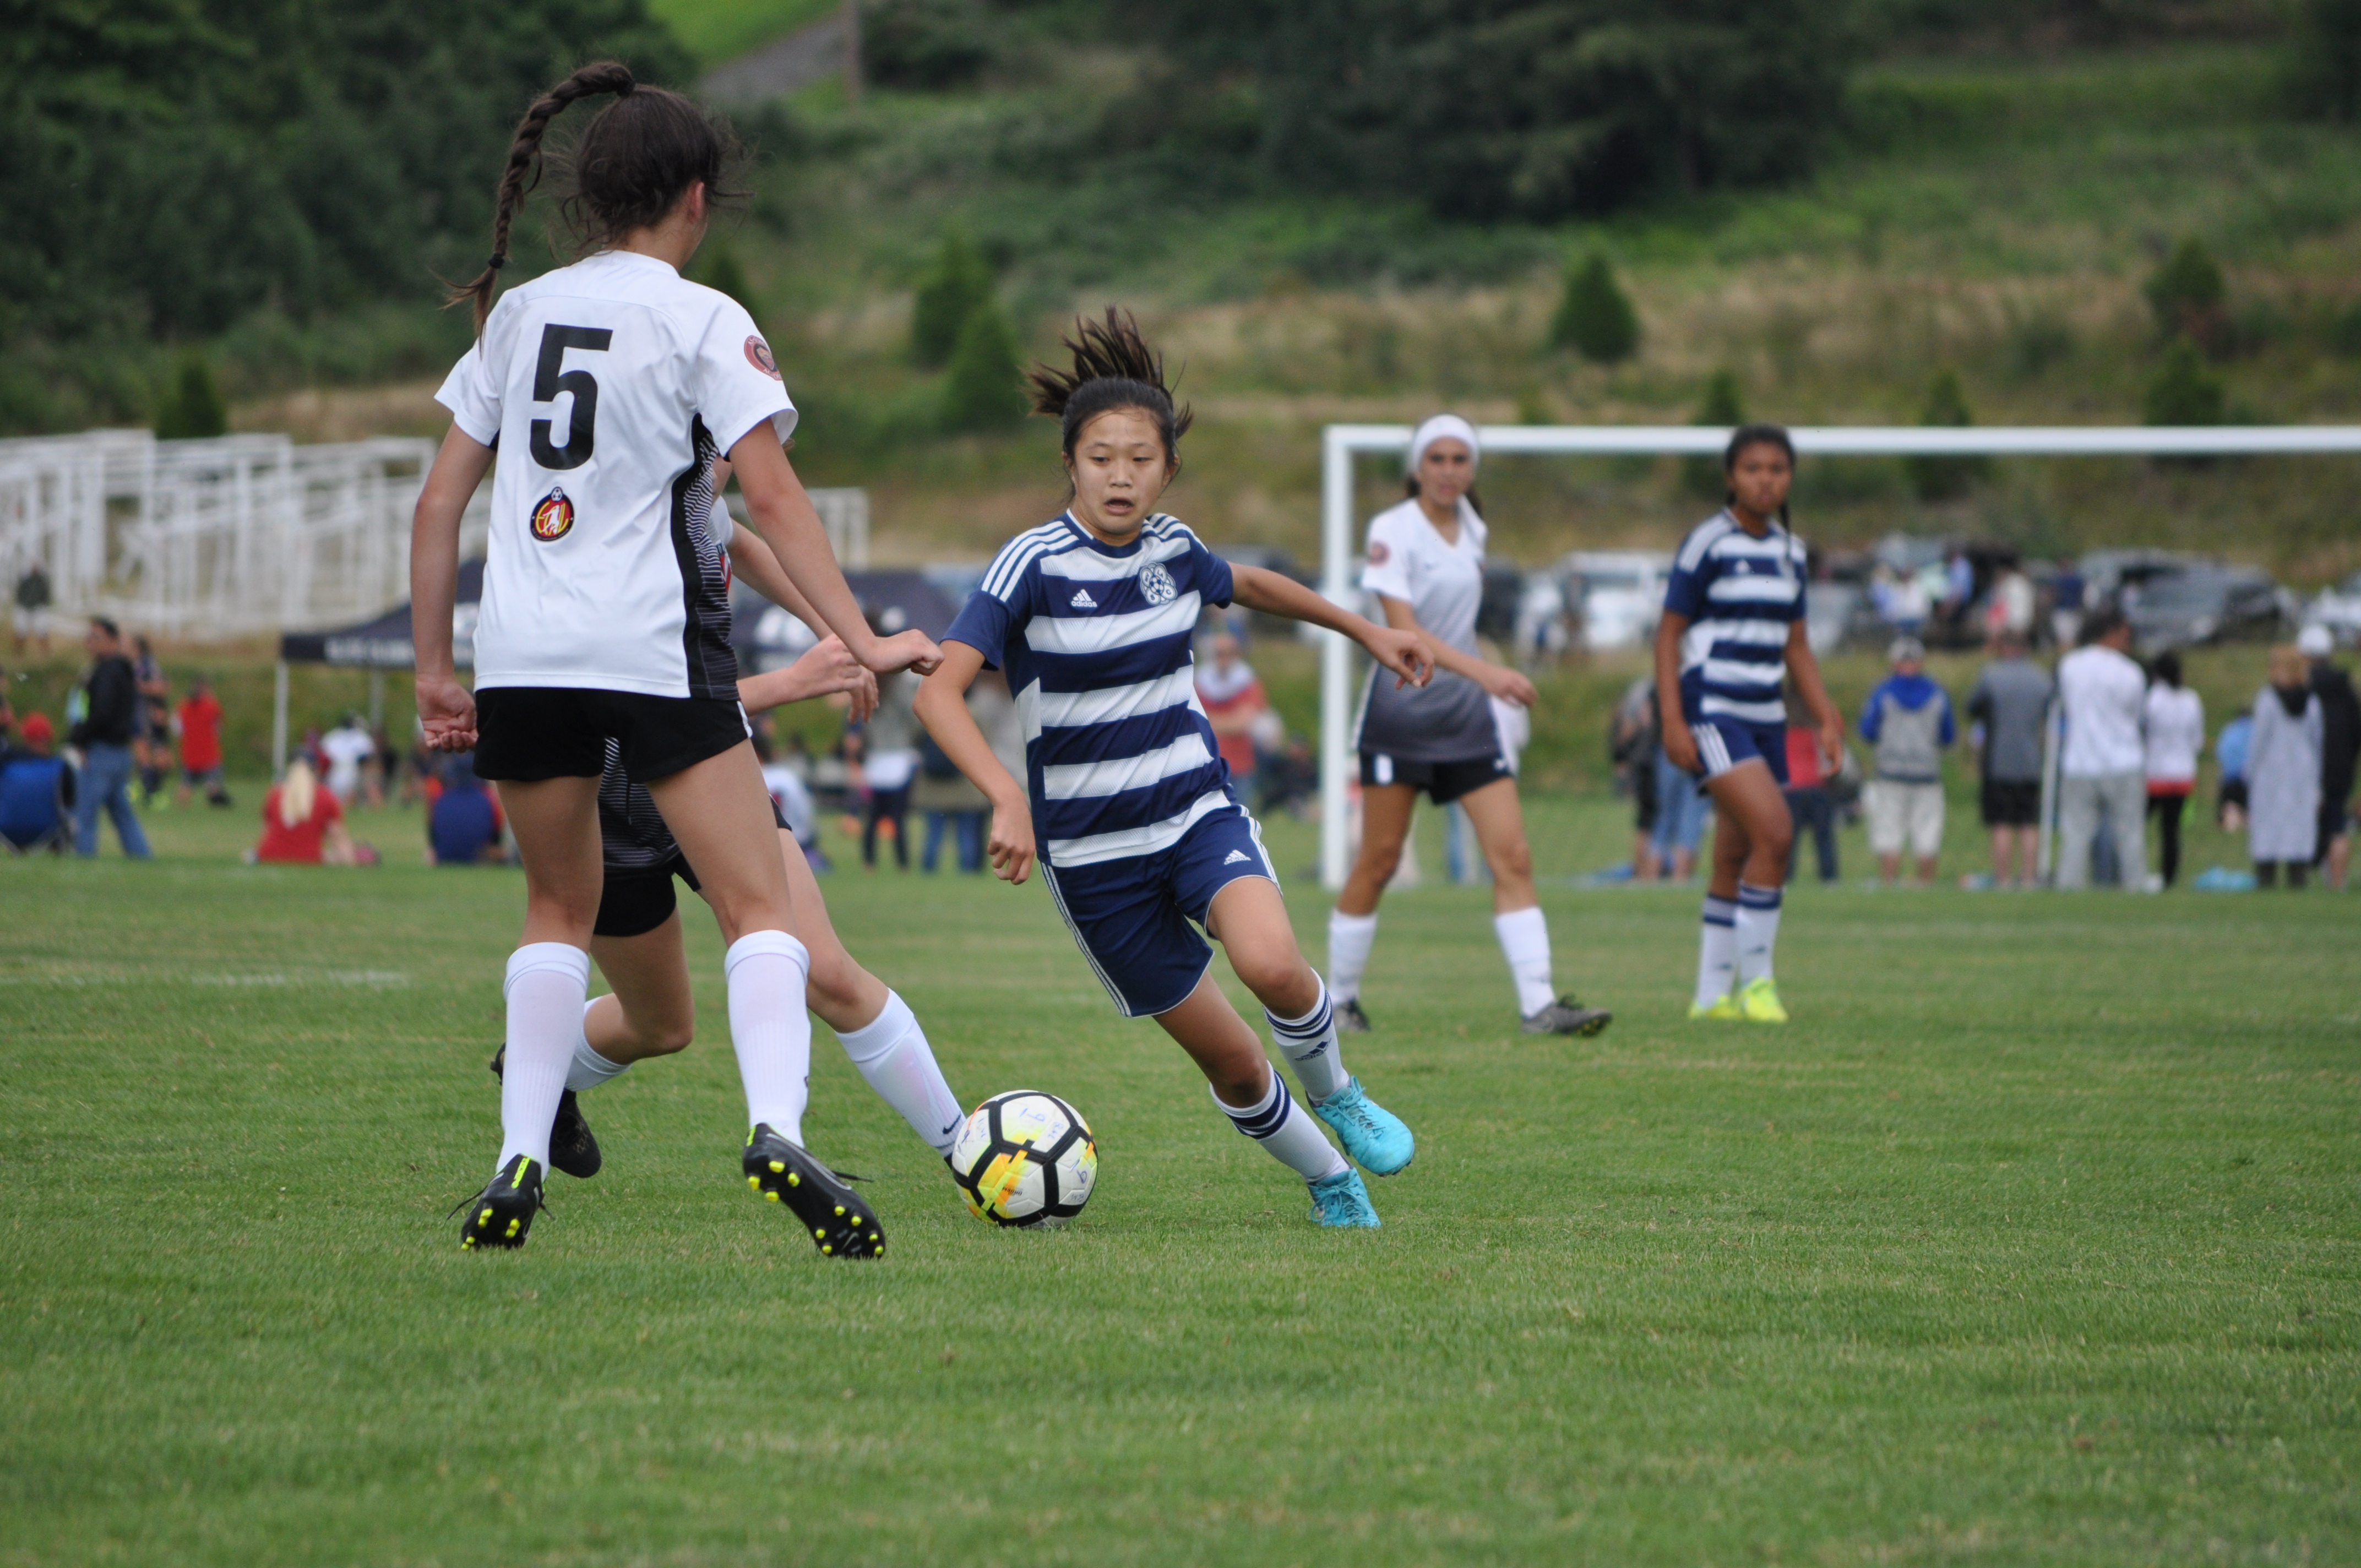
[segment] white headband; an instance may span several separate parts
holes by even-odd
[[[1480,446],[1476,431],[1470,422],[1459,416],[1446,413],[1430,417],[1417,427],[1411,444],[1406,472],[1414,476],[1427,450],[1437,439],[1453,438],[1463,442],[1469,451],[1471,472],[1480,459]]]

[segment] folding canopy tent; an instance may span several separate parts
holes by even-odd
[[[333,630],[283,633],[275,674],[272,740],[273,776],[283,775],[287,757],[289,732],[289,665],[296,662],[371,671],[370,720],[373,726],[382,720],[382,679],[385,670],[412,670],[415,661],[411,604],[405,603],[370,620]],[[475,614],[481,598],[484,562],[479,559],[462,562],[457,577],[454,621],[454,652],[458,664],[471,664]]]

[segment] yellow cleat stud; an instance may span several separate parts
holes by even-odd
[[[824,1228],[816,1227],[813,1234],[817,1240],[824,1240],[826,1236],[826,1232]]]
[[[764,1193],[766,1200],[775,1203],[781,1201],[780,1194],[774,1191]]]
[[[843,1216],[846,1212],[845,1207],[841,1205],[836,1205],[834,1208],[834,1213],[838,1216]]]
[[[785,1171],[785,1168],[783,1162],[774,1160],[769,1162],[769,1168],[774,1173],[781,1173]]]
[[[791,1173],[788,1177],[788,1182],[790,1186],[800,1186],[799,1173]]]

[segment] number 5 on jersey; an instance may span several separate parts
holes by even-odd
[[[551,420],[536,418],[530,425],[530,446],[532,458],[545,470],[567,470],[579,466],[592,457],[598,386],[588,369],[561,369],[566,350],[608,351],[611,341],[612,330],[552,323],[544,327],[533,389],[534,403],[553,403],[561,392],[573,395],[567,443],[560,448],[550,444]]]

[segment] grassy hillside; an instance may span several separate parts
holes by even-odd
[[[675,35],[708,67],[730,60],[789,31],[807,25],[840,8],[836,0],[650,0],[649,12],[670,27]]]

